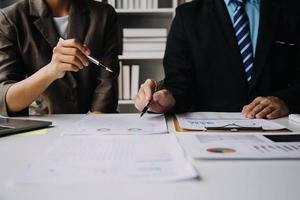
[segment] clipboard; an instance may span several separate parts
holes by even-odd
[[[202,130],[200,129],[196,130],[194,129],[182,128],[180,125],[179,121],[176,116],[173,116],[173,121],[176,132],[195,132],[204,131],[202,132],[211,131],[216,131],[240,132],[254,132],[252,131],[259,132],[266,132],[270,131],[275,132],[292,132],[292,131],[286,128],[281,129],[277,130],[266,130],[261,126],[255,127],[245,126],[241,126],[234,124],[227,124],[224,126],[206,127],[206,128]]]

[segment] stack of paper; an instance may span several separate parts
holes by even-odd
[[[28,167],[24,171],[19,177],[17,183],[26,184],[68,184],[106,182],[132,182],[167,181],[175,181],[196,178],[198,175],[194,168],[188,162],[174,135],[168,134],[169,135],[143,136],[132,135],[122,136],[83,136],[61,137],[39,160],[28,163]]]
[[[166,45],[167,29],[163,28],[127,28],[123,29],[123,56],[130,57],[162,57],[164,54],[165,49]]]

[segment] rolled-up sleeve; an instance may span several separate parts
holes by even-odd
[[[10,115],[7,109],[6,99],[6,95],[9,88],[15,83],[26,78],[21,67],[21,57],[18,49],[16,32],[14,30],[14,25],[11,23],[2,10],[0,10],[0,114],[6,116]],[[25,111],[21,111],[22,116]],[[18,115],[18,113],[14,113],[14,115]]]

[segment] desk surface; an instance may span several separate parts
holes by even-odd
[[[23,186],[11,184],[23,167],[25,161],[37,157],[42,150],[47,146],[49,142],[59,137],[59,133],[66,127],[70,126],[75,121],[80,119],[85,115],[54,115],[37,118],[52,121],[55,127],[48,130],[47,135],[31,136],[18,135],[2,138],[0,138],[0,200],[14,200],[19,199],[42,200],[69,200],[86,199],[91,200],[96,199],[111,200],[109,199],[136,200],[152,200],[157,199],[161,200],[165,199],[176,200],[197,200],[201,199],[210,200],[217,200],[222,199],[227,200],[239,199],[248,200],[256,200],[260,199],[267,200],[300,200],[300,161],[294,160],[252,161],[222,161],[212,160],[208,161],[201,160],[193,161],[201,176],[201,180],[193,180],[181,182],[153,184],[154,183],[140,184],[95,184],[55,186]],[[287,120],[287,118],[277,120],[277,121],[295,131],[300,131],[300,126]],[[183,137],[190,137],[195,134],[205,134],[192,132],[187,134],[178,133],[179,142]],[[169,118],[168,125],[171,132],[175,131]]]

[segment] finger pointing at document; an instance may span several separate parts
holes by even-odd
[[[143,84],[142,84],[138,93],[134,98],[135,106],[138,110],[142,112],[147,104],[149,108],[148,112],[149,111],[157,113],[165,113],[169,111],[173,108],[175,104],[175,100],[171,92],[165,89],[154,91],[157,86],[155,81],[150,79],[149,79]]]

